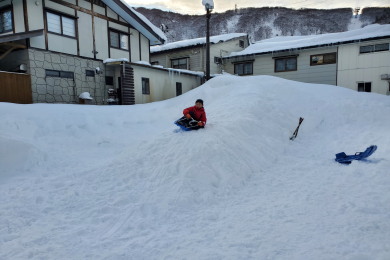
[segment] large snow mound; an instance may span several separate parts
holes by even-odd
[[[24,105],[0,103],[1,122],[0,127],[0,197],[0,259],[274,259],[390,259],[390,215],[389,168],[390,138],[389,97],[371,93],[360,93],[335,86],[300,83],[268,76],[240,77],[225,75],[214,78],[202,86],[180,96],[165,101],[133,106],[96,106],[40,104]],[[183,109],[192,105],[197,98],[203,98],[208,120],[206,128],[196,131],[180,132],[172,122],[180,117]],[[363,150],[372,143],[378,145],[378,149],[367,161],[354,161],[349,167],[334,162],[334,154],[343,151],[349,154]],[[304,117],[297,139],[290,142],[289,138],[297,125],[299,117]]]

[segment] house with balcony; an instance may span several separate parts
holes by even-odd
[[[116,104],[131,104],[151,102],[169,98],[194,88],[201,84],[202,77],[198,74],[182,72],[174,74],[173,81],[171,71],[150,65],[150,46],[163,44],[167,39],[160,29],[156,27],[122,0],[1,0],[0,8],[0,102],[35,103],[78,103],[81,94],[87,92],[93,97],[92,104],[106,104],[110,101]],[[176,87],[181,84],[181,90]]]
[[[222,58],[222,67],[226,72],[242,76],[253,75],[270,75],[292,80],[310,83],[329,84],[348,88],[358,91],[373,92],[386,95],[390,95],[390,25],[383,25],[373,24],[360,29],[345,32],[303,36],[281,36],[256,42],[240,52],[234,52]]]
[[[154,65],[160,65],[167,68],[172,68],[196,71],[205,72],[206,68],[206,37],[179,41],[151,47],[151,63]],[[210,74],[220,74],[223,68],[222,67],[221,58],[228,55],[233,52],[238,52],[243,50],[249,46],[249,39],[247,34],[243,33],[233,33],[224,35],[210,36]]]

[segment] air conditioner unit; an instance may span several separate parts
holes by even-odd
[[[390,74],[381,74],[381,80],[390,80]]]

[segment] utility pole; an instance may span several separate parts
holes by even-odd
[[[206,18],[207,18],[206,31],[206,75],[205,77],[207,82],[210,78],[210,30],[209,25],[210,27],[211,10],[209,9],[207,9]]]

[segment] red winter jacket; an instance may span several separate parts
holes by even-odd
[[[191,106],[193,107],[189,107],[183,110],[183,115],[192,114],[193,118],[194,119],[198,121],[202,121],[205,125],[207,120],[206,115],[206,113],[203,107],[202,108],[198,108],[195,106]]]

